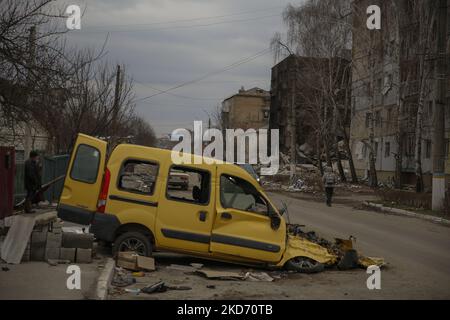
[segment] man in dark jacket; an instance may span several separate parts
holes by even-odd
[[[25,163],[25,170],[24,181],[25,187],[27,194],[24,207],[26,213],[33,213],[32,206],[32,201],[35,196],[37,191],[41,188],[41,176],[39,167],[38,162],[39,157],[37,151],[31,151],[28,159]]]
[[[326,167],[325,172],[322,179],[325,188],[326,198],[326,204],[331,207],[333,193],[335,185],[337,181],[336,177],[331,167]]]

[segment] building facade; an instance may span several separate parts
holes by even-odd
[[[448,82],[448,71],[437,70],[437,19],[433,20],[414,5],[418,3],[431,10],[431,6],[439,1],[424,0],[420,1],[401,0],[377,1],[360,0],[354,2],[352,65],[352,116],[350,136],[353,159],[358,174],[362,179],[368,176],[370,151],[373,150],[378,181],[386,183],[394,183],[396,169],[401,161],[401,183],[414,184],[416,167],[416,142],[417,124],[421,122],[421,159],[425,188],[430,190],[433,168],[434,131],[436,119],[436,112],[440,98],[438,94],[438,79],[444,76],[447,80],[447,91],[443,103],[443,116],[445,120],[445,138],[444,142],[446,158],[446,173],[450,174],[449,149],[450,127],[450,82]],[[367,16],[366,7],[375,4],[381,8],[382,16],[381,30],[369,30],[366,25]],[[447,39],[450,32],[450,24],[447,17]],[[447,40],[447,53],[449,57],[450,42]],[[449,18],[450,14],[448,7],[437,10],[446,10]],[[418,121],[418,117],[422,117],[422,122]]]
[[[222,112],[221,117],[223,129],[241,129],[245,130],[250,129],[255,129],[268,128],[269,123],[270,101],[270,93],[267,91],[256,87],[248,90],[245,90],[243,86],[239,91],[239,92],[226,99],[222,103]]]

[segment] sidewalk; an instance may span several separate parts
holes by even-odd
[[[17,300],[37,299],[41,300],[50,299],[72,299],[76,300],[87,299],[95,299],[95,291],[97,283],[97,278],[102,270],[101,266],[104,260],[95,260],[90,264],[77,264],[81,270],[81,290],[71,290],[67,289],[66,282],[70,274],[66,273],[67,267],[71,264],[52,266],[45,262],[28,262],[15,265],[0,263],[0,299]],[[8,268],[10,271],[3,271],[3,268]]]

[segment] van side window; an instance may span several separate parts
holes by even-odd
[[[192,169],[192,168],[177,166],[170,167],[167,186],[167,195],[168,199],[183,201],[199,204],[206,204],[209,202],[210,188],[210,173],[206,171]]]
[[[269,206],[267,202],[264,198],[251,183],[243,179],[227,175],[221,175],[220,182],[220,198],[222,207],[226,209],[229,208],[261,214],[268,215]]]
[[[118,188],[122,190],[135,193],[139,193],[147,195],[152,195],[154,191],[154,188],[157,176],[158,169],[158,165],[154,163],[137,160],[126,160],[123,164],[119,174],[118,184]]]
[[[91,146],[83,144],[80,144],[77,149],[72,166],[70,176],[74,180],[89,183],[91,184],[96,182],[97,178],[100,159],[100,152],[95,148]]]

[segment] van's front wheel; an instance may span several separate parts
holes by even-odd
[[[316,273],[320,272],[324,270],[324,265],[312,259],[305,257],[295,257],[290,260],[286,262],[285,267],[286,269],[294,271],[301,273]]]
[[[114,253],[117,254],[118,252],[129,251],[133,251],[142,256],[151,256],[152,252],[152,245],[150,240],[147,236],[142,233],[138,232],[126,232],[117,237],[114,243]]]

